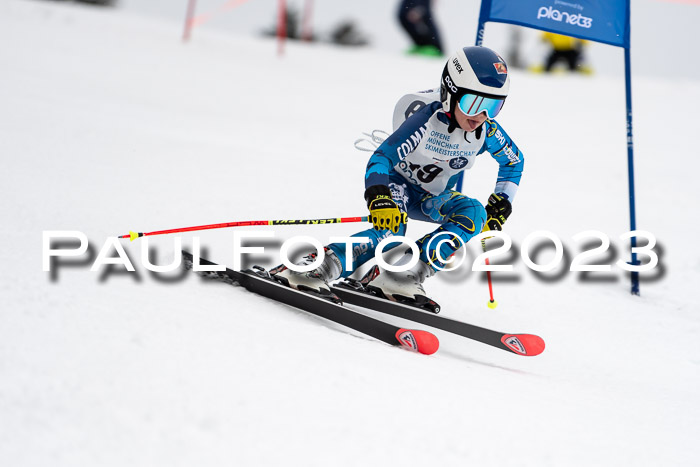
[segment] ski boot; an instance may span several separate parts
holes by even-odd
[[[439,313],[440,307],[436,302],[427,296],[422,284],[427,278],[435,274],[435,270],[420,259],[411,269],[401,272],[394,272],[383,270],[375,265],[360,281],[366,290],[373,295],[435,313]],[[407,252],[394,266],[400,266],[409,262],[412,256]]]
[[[306,272],[299,272],[293,271],[282,264],[269,271],[272,278],[286,286],[315,295],[335,303],[342,304],[342,300],[330,290],[328,282],[339,278],[342,272],[342,266],[340,261],[331,249],[325,249],[325,256],[323,261],[316,269]],[[301,261],[296,265],[308,265],[315,261],[317,256],[315,252],[303,257]]]

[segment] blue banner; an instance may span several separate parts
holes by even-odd
[[[514,24],[622,47],[629,48],[630,44],[629,17],[629,0],[482,0],[480,24],[490,21]]]

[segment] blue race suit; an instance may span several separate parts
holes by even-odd
[[[441,224],[437,229],[416,242],[420,249],[420,259],[438,270],[445,266],[441,259],[447,258],[482,230],[487,216],[484,207],[479,201],[452,190],[461,172],[472,167],[478,155],[487,152],[500,164],[494,193],[505,193],[512,202],[517,190],[524,164],[523,155],[495,119],[489,119],[472,133],[459,128],[448,132],[449,120],[435,91],[421,97],[425,104],[404,121],[397,130],[378,147],[370,158],[366,169],[365,186],[387,185],[397,206],[412,219]],[[369,229],[358,233],[352,237],[368,237],[370,242],[354,246],[350,264],[346,263],[345,243],[328,245],[345,266],[342,277],[347,277],[357,268],[373,257],[376,247],[382,239],[394,235],[388,230]],[[443,232],[449,232],[452,242],[430,241]],[[406,226],[402,225],[397,235],[405,235]]]

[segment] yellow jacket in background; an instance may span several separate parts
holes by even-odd
[[[557,34],[549,32],[544,32],[542,35],[543,40],[547,41],[552,45],[555,50],[560,51],[572,50],[577,49],[586,44],[587,41],[575,38],[568,36]]]

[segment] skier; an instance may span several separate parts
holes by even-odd
[[[544,31],[542,35],[542,40],[546,42],[552,47],[543,67],[535,67],[532,71],[543,71],[548,73],[553,71],[554,66],[561,61],[565,62],[570,72],[579,72],[583,74],[593,74],[593,69],[585,64],[583,49],[588,45],[588,41]]]
[[[509,78],[506,63],[498,54],[486,47],[465,47],[449,57],[443,71],[440,88],[402,97],[396,109],[408,118],[372,153],[366,169],[364,194],[373,228],[357,233],[353,237],[367,237],[370,241],[353,248],[353,257],[346,257],[346,245],[342,243],[326,245],[323,262],[317,268],[305,273],[294,272],[282,265],[269,272],[278,280],[296,289],[310,291],[323,295],[333,295],[327,283],[348,276],[360,266],[372,258],[380,241],[395,234],[405,235],[407,218],[440,224],[438,228],[416,242],[420,255],[415,265],[403,272],[389,272],[375,266],[365,277],[369,289],[379,296],[428,309],[430,301],[422,285],[423,281],[445,267],[445,259],[483,230],[500,230],[512,211],[511,204],[517,190],[524,164],[522,154],[500,125],[494,119],[503,107],[509,88]],[[485,207],[478,201],[452,189],[463,171],[472,167],[478,154],[489,153],[500,165],[494,191]],[[410,248],[393,266],[407,266],[413,258]],[[307,265],[316,260],[316,253],[307,256],[298,264]],[[449,234],[454,241],[430,241],[445,233]]]

